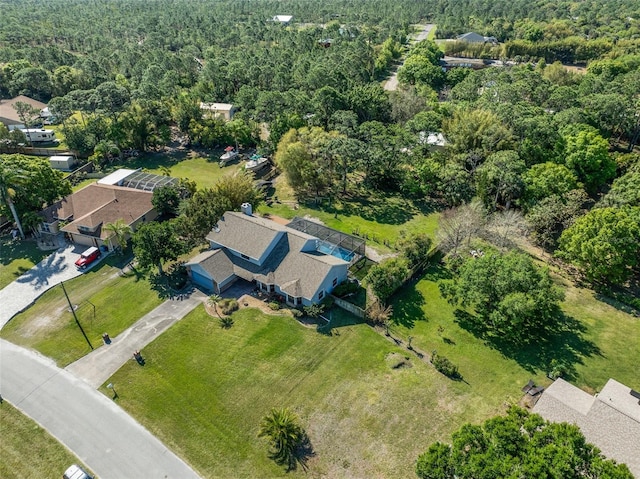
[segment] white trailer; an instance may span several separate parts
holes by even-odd
[[[56,141],[55,136],[55,130],[37,129],[21,129],[29,141],[34,143],[39,142],[52,142]]]

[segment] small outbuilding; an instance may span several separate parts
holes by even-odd
[[[294,16],[290,15],[275,15],[272,20],[275,22],[279,22],[281,24],[285,26],[288,26],[291,22]]]
[[[62,171],[72,171],[74,166],[78,163],[74,156],[68,156],[58,155],[56,156],[50,156],[49,160],[51,168]]]
[[[216,117],[224,119],[226,121],[232,120],[235,113],[237,109],[234,105],[226,103],[210,103],[200,102],[200,108],[203,113],[203,116],[207,117]]]

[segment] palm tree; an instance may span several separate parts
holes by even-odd
[[[112,223],[107,223],[104,227],[105,230],[112,233],[112,234],[109,238],[110,243],[112,237],[115,237],[116,241],[121,252],[123,252],[127,245],[127,238],[132,232],[131,227],[125,223],[121,218]]]
[[[208,299],[208,304],[214,308],[214,310],[220,319],[221,321],[222,319],[217,308],[218,303],[223,299],[220,295],[214,293],[214,294],[210,295]]]
[[[260,426],[259,437],[267,437],[270,442],[270,456],[277,464],[286,465],[289,470],[295,467],[297,459],[296,452],[299,447],[303,445],[306,439],[306,434],[302,427],[298,424],[298,418],[289,409],[285,408],[278,409],[274,408],[268,415],[263,418]]]
[[[19,184],[21,176],[19,171],[9,169],[0,167],[0,201],[9,207],[19,231],[21,238],[25,239],[23,227],[12,199],[15,194],[15,190],[10,186]]]

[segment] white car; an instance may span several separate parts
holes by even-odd
[[[94,479],[78,465],[74,464],[65,471],[63,475],[63,479]]]

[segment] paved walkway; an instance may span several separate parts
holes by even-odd
[[[49,256],[36,265],[0,291],[0,329],[14,316],[28,307],[41,295],[48,290],[63,281],[69,280],[82,274],[75,266],[75,262],[83,251],[88,248],[84,246],[75,246],[71,245],[59,250]],[[89,267],[95,267],[96,262]]]
[[[57,367],[51,360],[36,353],[0,339],[0,390],[4,398],[37,422],[73,452],[102,479],[142,478],[195,479],[199,476],[185,463],[173,453],[167,447],[132,418],[113,401],[70,373]]]
[[[111,340],[111,344],[103,345],[65,368],[66,370],[84,381],[92,387],[97,388],[101,385],[129,360],[133,360],[133,352],[142,349],[148,344],[204,301],[208,297],[196,289],[189,296],[181,300],[177,299],[168,300],[140,319],[132,326]]]

